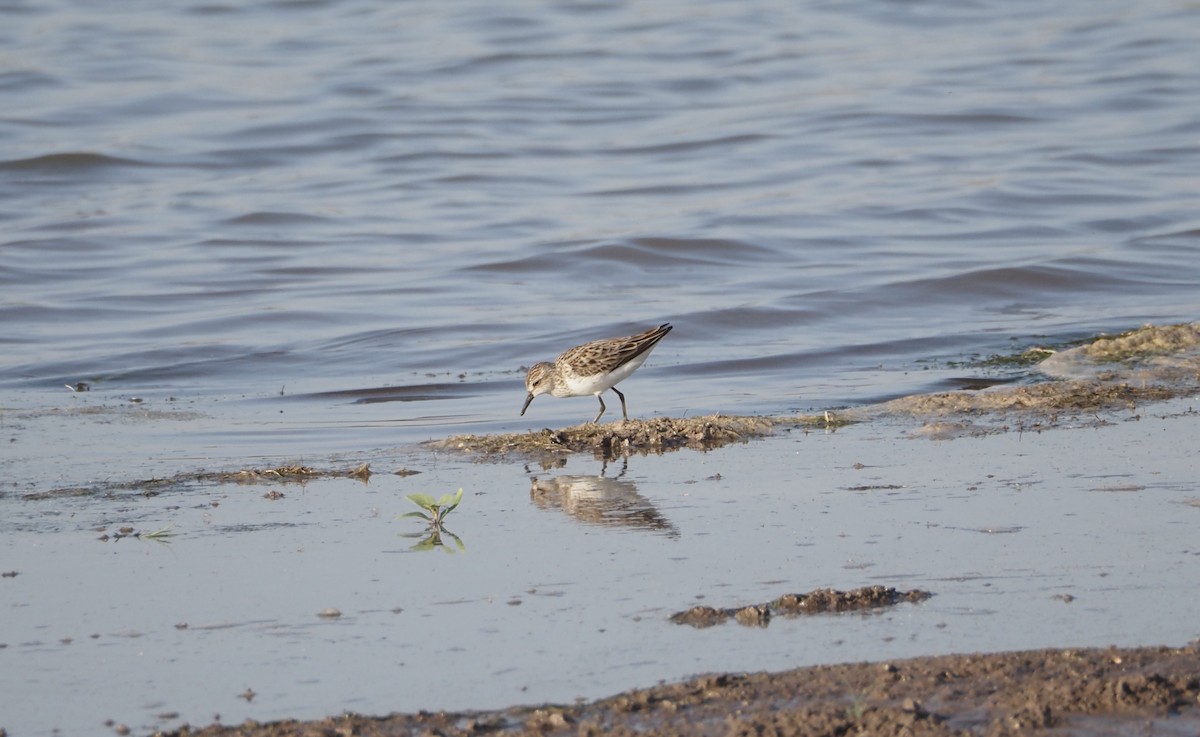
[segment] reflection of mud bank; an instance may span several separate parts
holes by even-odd
[[[705,628],[733,619],[744,626],[767,626],[772,616],[796,617],[801,615],[837,612],[868,611],[896,605],[905,601],[916,603],[927,599],[932,595],[928,592],[919,590],[904,592],[885,586],[869,586],[845,592],[831,589],[818,589],[806,594],[787,594],[767,603],[733,608],[717,608],[706,606],[697,606],[670,616],[670,621],[679,624],[686,624],[696,628]]]
[[[518,707],[492,712],[396,714],[381,718],[347,715],[310,722],[248,723],[174,732],[179,737],[315,737],[333,734],[369,736],[434,734],[455,737],[474,735],[639,735],[643,737],[686,734],[777,735],[905,734],[910,735],[1033,735],[1097,733],[1102,724],[1104,734],[1194,734],[1200,727],[1200,651],[1194,648],[1139,648],[1135,649],[1047,650],[980,655],[943,656],[875,663],[807,667],[781,673],[728,674],[699,677],[685,682],[629,691],[600,701],[566,706]]]
[[[603,458],[662,452],[682,448],[709,449],[771,434],[780,428],[832,429],[842,425],[886,416],[914,418],[928,423],[921,433],[934,437],[1013,430],[1039,430],[1078,422],[1103,423],[1100,413],[1127,410],[1200,391],[1200,323],[1166,326],[1149,326],[1117,336],[1099,338],[1086,345],[1057,352],[1042,351],[1050,356],[1038,364],[1030,384],[993,387],[980,391],[958,391],[905,397],[878,405],[812,416],[762,417],[716,415],[694,418],[661,418],[581,425],[553,431],[477,436],[457,436],[438,442],[436,446],[492,456],[517,455],[532,457],[586,451]]]

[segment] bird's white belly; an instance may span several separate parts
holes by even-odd
[[[589,376],[583,376],[572,374],[563,377],[566,392],[560,393],[560,388],[556,387],[552,394],[557,397],[595,395],[607,390],[627,378],[644,363],[651,351],[647,351],[608,373],[602,373]]]

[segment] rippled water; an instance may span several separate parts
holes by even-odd
[[[525,3],[142,3],[102,9],[79,3],[6,3],[0,38],[6,61],[0,80],[0,290],[0,386],[6,404],[67,402],[63,384],[86,380],[109,396],[258,397],[323,394],[307,412],[388,423],[388,441],[441,433],[427,424],[461,424],[479,430],[586,419],[588,400],[546,402],[527,423],[518,420],[521,368],[575,343],[672,320],[677,329],[628,388],[634,412],[770,411],[861,402],[938,386],[942,374],[908,374],[923,360],[1007,350],[1011,338],[1034,342],[1196,316],[1200,279],[1200,16],[1194,2],[1138,3]],[[360,400],[413,400],[370,412]]]
[[[591,398],[536,402],[521,419],[522,368],[576,343],[672,322],[676,328],[624,389],[633,415],[780,412],[854,404],[956,385],[955,360],[1157,322],[1196,320],[1200,296],[1200,4],[1178,0],[1041,3],[924,1],[692,3],[544,2],[137,2],[103,7],[86,2],[0,0],[0,430],[0,468],[14,489],[174,473],[198,465],[387,448],[458,431],[496,432],[587,420],[595,410]],[[61,437],[27,439],[22,413],[83,410],[90,410]],[[133,397],[142,422],[113,419]]]

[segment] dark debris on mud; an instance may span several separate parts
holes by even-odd
[[[349,477],[365,480],[369,479],[372,473],[369,465],[365,463],[351,469],[316,469],[302,465],[294,465],[265,469],[244,469],[234,472],[227,472],[212,474],[204,474],[205,478],[195,480],[213,480],[224,482],[255,483],[259,482],[304,481],[320,478]]]
[[[123,493],[138,494],[147,497],[153,497],[165,490],[200,483],[233,483],[244,484],[267,483],[300,483],[323,478],[355,478],[365,482],[373,474],[368,463],[352,468],[335,468],[319,469],[301,465],[286,465],[273,468],[259,469],[248,468],[235,471],[199,471],[185,472],[168,477],[119,482],[106,482],[87,486],[63,487],[23,494],[21,498],[27,501]]]
[[[731,619],[745,626],[767,626],[773,616],[793,617],[822,613],[877,610],[907,601],[913,603],[924,601],[933,595],[929,592],[915,589],[903,593],[891,587],[871,586],[847,591],[831,589],[817,589],[805,594],[786,594],[770,602],[730,608],[718,608],[707,606],[697,606],[671,615],[670,621],[677,624],[685,624],[697,628],[705,628],[724,623]]]

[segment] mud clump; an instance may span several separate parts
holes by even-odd
[[[580,452],[592,452],[596,457],[609,459],[638,454],[653,454],[684,448],[705,450],[772,434],[781,420],[769,417],[710,415],[694,418],[659,417],[646,420],[625,420],[606,424],[590,423],[557,430],[546,429],[525,433],[489,435],[460,435],[436,442],[437,447],[466,451],[489,456],[518,455],[531,456]],[[801,418],[792,418],[792,424],[799,424]]]
[[[678,624],[684,624],[697,628],[707,628],[733,619],[743,626],[767,626],[773,616],[797,617],[801,615],[822,613],[877,610],[904,602],[918,603],[932,597],[930,592],[915,589],[904,593],[891,587],[871,586],[842,592],[834,589],[817,589],[805,594],[786,594],[770,602],[731,608],[716,608],[708,606],[698,606],[673,614],[669,621]]]
[[[917,589],[902,592],[890,587],[871,586],[844,592],[832,589],[818,589],[808,594],[788,594],[772,602],[770,606],[779,613],[792,615],[863,610],[893,606],[902,602],[917,603],[927,600],[933,595],[929,592]]]

